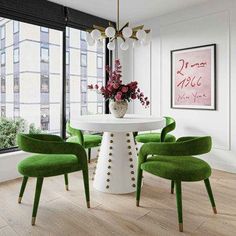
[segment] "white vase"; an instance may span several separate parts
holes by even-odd
[[[112,115],[117,118],[123,118],[127,111],[128,107],[128,102],[126,100],[122,101],[116,101],[110,100],[109,103],[109,109]]]

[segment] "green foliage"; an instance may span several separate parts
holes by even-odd
[[[40,129],[35,127],[35,124],[31,123],[29,126],[29,134],[41,134],[42,132]]]
[[[24,119],[20,118],[19,118],[15,120],[9,118],[5,118],[3,117],[1,118],[0,119],[0,149],[13,147],[17,146],[16,141],[16,137],[17,133],[24,132],[26,132],[26,122]],[[34,124],[30,124],[29,127],[29,133],[32,134],[38,134],[43,132],[40,129],[36,128]]]
[[[7,118],[0,118],[0,149],[12,147],[16,146],[16,137],[17,133],[22,132],[24,132],[25,128],[25,120],[20,118],[15,120]]]

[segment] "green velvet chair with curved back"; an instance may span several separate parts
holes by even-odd
[[[100,146],[102,141],[102,137],[101,135],[89,134],[83,134],[83,132],[81,130],[77,129],[71,127],[70,122],[67,122],[66,126],[66,130],[67,132],[70,136],[67,140],[67,142],[76,143],[80,144],[81,145],[86,149],[88,149],[88,161],[90,164],[91,156],[91,148],[98,147]]]
[[[173,181],[175,186],[179,225],[179,229],[182,233],[183,229],[182,200],[182,193],[181,186],[182,182],[191,182],[200,181],[204,180],[205,185],[210,199],[213,210],[215,214],[217,213],[214,199],[210,184],[209,178],[211,175],[211,167],[204,161],[200,159],[193,156],[194,155],[199,155],[204,154],[210,152],[212,144],[211,137],[207,136],[203,137],[185,137],[179,138],[176,142],[172,143],[148,143],[143,145],[140,150],[138,160],[137,188],[136,195],[136,205],[139,206],[141,189],[142,178],[143,170],[157,176]]]
[[[82,170],[84,183],[85,193],[88,209],[90,206],[89,185],[88,170],[87,157],[85,149],[81,145],[73,143],[68,143],[64,142],[62,138],[58,136],[54,135],[42,134],[17,134],[17,143],[20,149],[24,151],[32,153],[37,153],[21,161],[18,165],[18,170],[23,176],[23,180],[22,185],[20,191],[19,198],[18,202],[21,203],[25,188],[29,177],[33,177],[37,178],[35,195],[33,208],[32,219],[32,225],[36,224],[35,223],[43,181],[45,177],[48,177],[60,175],[64,175],[66,187],[68,191],[68,173]]]
[[[139,134],[135,136],[136,143],[137,142],[141,143],[158,142],[175,142],[176,140],[175,136],[168,133],[175,129],[176,123],[174,119],[170,117],[165,117],[166,122],[166,126],[162,129],[161,133],[154,132],[146,133]]]

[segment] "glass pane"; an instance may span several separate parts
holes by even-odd
[[[80,115],[96,114],[100,114],[105,113],[105,102],[102,96],[93,91],[87,89],[88,84],[97,84],[100,86],[105,85],[105,40],[102,48],[97,48],[97,45],[90,46],[85,42],[86,36],[86,32],[72,28],[67,28],[67,43],[66,47],[68,52],[67,61],[67,94],[66,109],[67,113],[66,115],[67,119],[79,119]]]
[[[61,128],[61,114],[62,68],[62,32],[56,30],[38,26],[31,24],[15,21],[7,19],[3,19],[0,23],[1,34],[0,67],[0,82],[1,86],[0,93],[0,107],[1,111],[0,124],[0,149],[12,147],[16,145],[15,139],[17,132],[26,132],[37,133],[41,132],[46,133],[60,134]]]

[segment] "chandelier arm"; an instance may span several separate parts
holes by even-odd
[[[127,28],[129,26],[129,22],[128,22],[119,30],[122,31],[126,26]]]
[[[137,26],[133,28],[133,31],[138,31],[139,29],[143,29],[144,27],[144,25],[139,25],[141,26]]]

